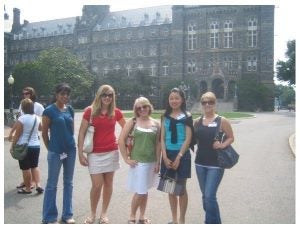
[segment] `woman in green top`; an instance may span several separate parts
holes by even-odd
[[[139,97],[135,101],[133,109],[134,110],[135,118],[129,120],[125,125],[119,137],[119,148],[125,162],[130,166],[128,180],[128,189],[134,193],[131,204],[131,213],[128,223],[133,224],[137,223],[144,224],[152,223],[149,219],[144,216],[148,197],[148,189],[152,187],[154,184],[155,179],[159,171],[160,159],[160,148],[159,139],[160,127],[159,122],[150,117],[153,110],[153,107],[147,98],[143,97]],[[131,153],[128,152],[125,143],[133,128],[134,144]],[[139,208],[140,213],[138,221],[136,221],[136,213]]]

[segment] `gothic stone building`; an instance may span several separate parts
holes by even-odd
[[[82,10],[82,16],[30,23],[26,21],[21,25],[20,20],[20,10],[15,8],[11,33],[5,34],[5,76],[8,76],[16,64],[35,60],[40,51],[54,47],[64,47],[73,51],[92,73],[101,78],[111,70],[123,69],[129,76],[138,70],[147,70],[150,76],[158,78],[161,85],[169,79],[193,79],[198,88],[198,96],[208,90],[215,92],[218,98],[224,101],[233,101],[236,80],[247,75],[256,79],[273,88],[274,6],[270,5],[218,5],[160,6],[115,12],[111,12],[108,5],[85,5]]]

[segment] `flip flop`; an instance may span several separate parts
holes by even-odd
[[[151,220],[148,218],[143,218],[145,219],[140,219],[138,220],[138,224],[151,224]]]
[[[23,188],[21,189],[20,189],[16,192],[19,194],[30,194],[33,192],[31,191],[27,191]]]
[[[94,224],[95,220],[95,217],[91,218],[93,217],[87,217],[84,222],[84,224]]]
[[[109,224],[109,219],[106,217],[100,217],[99,222],[99,224]]]
[[[44,191],[45,190],[41,187],[37,187],[36,190],[38,194],[42,194]]]
[[[126,223],[131,224],[136,224],[136,220],[132,219],[133,220],[128,220],[128,222]]]

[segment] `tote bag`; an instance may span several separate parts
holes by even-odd
[[[93,142],[94,134],[95,130],[93,125],[92,124],[92,111],[91,109],[91,114],[90,116],[88,128],[84,139],[83,148],[83,152],[87,153],[91,153],[93,150]]]

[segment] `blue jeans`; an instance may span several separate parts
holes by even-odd
[[[43,207],[43,223],[49,223],[57,221],[58,213],[56,202],[57,186],[61,167],[63,164],[63,201],[62,220],[67,220],[73,217],[72,203],[73,185],[73,179],[75,163],[76,155],[76,148],[75,148],[67,153],[67,157],[62,160],[60,158],[60,154],[53,152],[49,151],[47,156],[48,166],[48,175],[47,184],[45,189]]]
[[[205,214],[205,224],[221,224],[221,220],[219,208],[216,196],[217,190],[220,183],[223,177],[224,173],[224,169],[220,168],[213,168],[205,167],[198,165],[196,165],[196,171],[198,180],[202,194],[203,210],[204,208]]]

